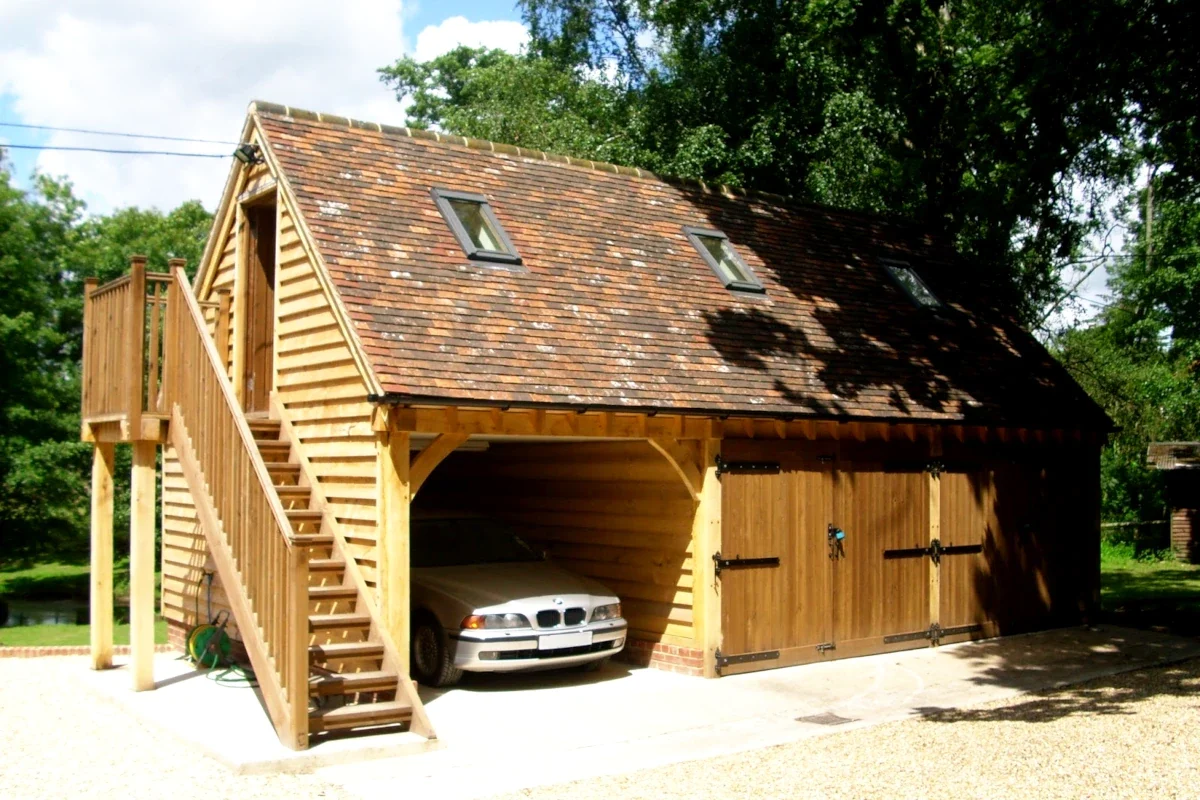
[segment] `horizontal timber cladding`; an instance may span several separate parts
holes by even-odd
[[[305,457],[368,583],[376,585],[377,476],[376,446],[371,424],[372,406],[365,400],[370,391],[353,359],[349,343],[339,327],[330,302],[301,243],[291,209],[282,202],[279,218],[276,304],[275,393],[282,412],[290,422],[297,440],[294,444]]]
[[[721,478],[723,502],[722,559],[780,559],[777,567],[759,563],[721,572],[722,657],[734,659],[722,670],[725,674],[903,648],[1040,629],[1077,622],[1098,599],[1098,449],[1093,445],[1046,447],[944,444],[935,436],[930,439],[894,439],[890,442],[776,442],[726,439],[722,446],[727,468]]]
[[[644,441],[548,444],[492,444],[486,452],[456,451],[434,470],[414,501],[413,512],[458,510],[495,515],[513,522],[531,542],[545,549],[556,563],[602,582],[621,598],[632,638],[669,645],[692,645],[692,525],[696,506],[667,460]]]
[[[168,621],[190,628],[200,622],[206,622],[222,611],[231,612],[215,566],[208,557],[208,548],[183,472],[173,447],[164,446],[162,452],[162,513],[161,614]],[[236,636],[236,623],[230,612],[229,629]],[[212,572],[211,592],[206,576]]]

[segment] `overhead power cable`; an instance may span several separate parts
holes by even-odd
[[[171,151],[138,150],[134,149],[112,149],[75,146],[31,145],[21,144],[6,144],[0,143],[0,150],[7,149],[37,150],[46,151],[69,151],[129,155],[150,155],[201,158],[229,158],[232,154],[194,153]]]
[[[233,141],[145,134],[62,127],[10,122],[0,122],[0,127],[5,127],[96,135],[159,140],[193,143],[232,145],[239,144]]]

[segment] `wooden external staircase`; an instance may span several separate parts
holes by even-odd
[[[309,733],[409,723],[412,730],[428,735],[430,728],[411,681],[401,675],[398,656],[382,632],[381,623],[354,560],[346,556],[345,541],[333,516],[324,512],[324,499],[314,492],[311,479],[278,420],[258,419],[248,423],[264,465],[295,534],[308,542],[308,619],[311,700],[309,715]]]
[[[134,287],[103,308],[93,299],[114,296],[114,290],[90,285],[85,311],[85,434],[111,423],[137,446],[168,442],[175,448],[203,532],[272,721],[283,744],[300,750],[309,746],[311,737],[335,732],[403,726],[429,739],[434,735],[415,689],[381,621],[378,605],[347,549],[345,539],[291,434],[287,420],[247,419],[237,399],[214,340],[228,335],[219,322],[211,326],[190,288],[181,264],[173,264],[171,274],[152,276],[168,288],[146,297],[143,259],[131,278],[115,282]],[[105,373],[106,353],[115,359],[126,353],[133,365]],[[140,421],[146,417],[162,423],[145,435]],[[108,341],[126,338],[132,331],[132,344]]]

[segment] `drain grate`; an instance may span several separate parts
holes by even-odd
[[[855,720],[847,718],[828,712],[820,714],[798,717],[795,721],[813,724],[829,726],[834,726],[849,723]]]

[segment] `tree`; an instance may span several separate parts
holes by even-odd
[[[1154,178],[1135,198],[1141,217],[1130,224],[1131,244],[1111,268],[1110,287],[1114,297],[1095,325],[1064,334],[1055,344],[1065,365],[1095,399],[1103,405],[1119,427],[1102,456],[1103,511],[1106,518],[1125,520],[1163,519],[1167,513],[1163,474],[1146,466],[1146,450],[1151,441],[1200,440],[1200,304],[1200,203],[1179,200],[1153,201],[1154,192],[1161,192],[1165,182]]]
[[[83,279],[93,274],[105,281],[126,272],[129,254],[143,252],[159,263],[172,256],[185,257],[192,265],[198,260],[211,218],[197,202],[186,203],[168,214],[127,208],[106,216],[89,217],[67,182],[38,176],[31,194],[17,189],[0,163],[0,280],[6,288],[0,295],[0,368],[5,376],[0,391],[0,564],[48,558],[72,559],[87,551],[89,447],[79,441],[79,380]],[[116,530],[127,524],[128,494],[128,454],[120,453],[117,473]]]
[[[1195,41],[1171,27],[1195,15],[1177,0],[1105,0],[1084,4],[1023,0],[956,4],[890,0],[863,3],[841,0],[524,0],[532,44],[523,56],[462,50],[424,66],[405,59],[381,72],[400,97],[412,96],[411,122],[664,172],[792,195],[805,200],[909,217],[956,242],[994,298],[1029,322],[1059,290],[1059,275],[1097,226],[1108,194],[1129,181],[1144,146],[1158,134],[1182,157],[1196,116],[1186,91],[1164,89],[1162,79],[1188,81],[1194,72]],[[1167,32],[1175,51],[1161,53]]]

